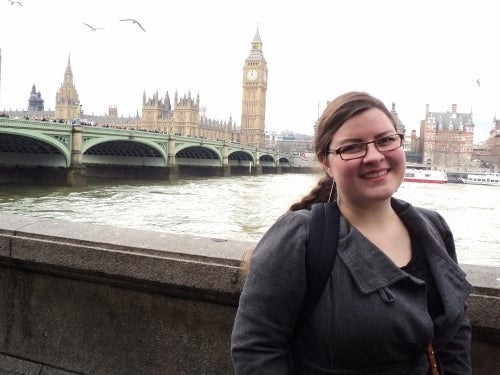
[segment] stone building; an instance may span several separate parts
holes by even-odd
[[[425,119],[421,121],[420,137],[421,135],[420,148],[423,163],[447,169],[459,170],[466,169],[471,166],[473,145],[474,125],[472,117],[472,113],[461,113],[457,112],[457,105],[453,103],[451,112],[431,112],[427,104]]]
[[[243,70],[243,93],[241,119],[241,143],[253,145],[257,147],[265,147],[265,121],[266,99],[268,72],[267,64],[263,54],[261,37],[258,28],[253,40],[250,53],[245,62]]]
[[[141,130],[154,131],[178,135],[202,138],[224,140],[238,142],[240,135],[240,131],[233,122],[231,117],[226,121],[215,120],[206,117],[200,105],[200,99],[199,94],[194,98],[189,90],[189,92],[180,97],[176,91],[174,98],[174,102],[173,109],[168,92],[160,99],[158,92],[148,99],[144,91],[142,105],[142,118],[138,128]]]
[[[243,68],[243,88],[242,101],[241,128],[237,127],[231,116],[225,121],[208,118],[200,104],[200,97],[198,93],[195,98],[190,91],[180,96],[176,91],[172,104],[168,91],[162,98],[157,91],[152,97],[147,97],[146,92],[142,95],[142,117],[138,115],[134,118],[128,118],[118,117],[116,107],[109,107],[109,113],[104,116],[93,116],[83,113],[75,86],[69,57],[62,87],[57,91],[55,114],[54,119],[69,122],[77,118],[83,118],[98,126],[103,126],[159,132],[185,136],[222,140],[250,144],[260,147],[265,146],[265,116],[268,67],[262,52],[262,42],[258,29],[251,44],[251,50]]]
[[[73,74],[71,68],[70,57],[68,57],[68,62],[64,76],[64,80],[60,88],[56,94],[55,119],[59,120],[70,121],[80,117],[81,107],[77,91],[73,82]]]
[[[44,110],[44,101],[41,97],[41,93],[36,91],[36,88],[34,83],[32,87],[32,88],[28,102],[28,111],[31,112],[43,112]]]
[[[394,102],[392,102],[391,110],[390,112],[396,123],[397,127],[397,133],[405,135],[406,131],[405,126],[399,117],[399,116],[396,110],[396,103]]]
[[[480,161],[480,166],[491,170],[500,171],[500,121],[495,118],[493,120],[493,127],[490,132],[489,138],[484,142],[483,142],[474,149],[474,153],[473,158]]]
[[[265,144],[265,116],[268,67],[262,52],[262,43],[258,29],[252,42],[250,54],[246,60],[243,70],[243,84],[241,128],[237,127],[231,116],[225,121],[207,118],[204,110],[201,106],[199,93],[194,97],[190,91],[181,95],[175,91],[173,105],[168,92],[161,98],[158,92],[154,93],[152,97],[147,97],[146,92],[143,93],[142,104],[142,117],[138,129],[150,131],[155,131],[178,135],[231,141],[254,145],[263,148]]]

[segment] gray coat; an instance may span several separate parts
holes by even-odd
[[[293,372],[303,374],[427,374],[428,364],[425,349],[431,339],[445,374],[470,374],[470,325],[465,315],[467,298],[471,290],[464,273],[457,264],[453,237],[443,218],[436,212],[412,206],[404,201],[392,199],[393,207],[409,230],[420,241],[443,304],[444,314],[432,320],[427,310],[426,283],[400,269],[380,250],[341,217],[337,254],[329,281],[311,318],[298,333],[294,329],[306,286],[305,257],[311,213],[305,210],[284,214],[265,234],[252,254],[250,268],[242,293],[232,335],[232,358],[236,374],[288,374]]]

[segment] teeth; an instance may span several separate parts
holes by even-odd
[[[386,171],[379,171],[381,172],[370,173],[365,175],[366,178],[374,178],[382,176],[386,174]]]

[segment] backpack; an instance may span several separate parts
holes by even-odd
[[[336,254],[340,219],[340,212],[335,201],[331,203],[317,203],[312,205],[312,216],[305,259],[307,284],[306,291],[299,314],[296,326],[300,329],[309,318],[317,305],[327,282],[330,276]],[[325,230],[325,228],[331,228],[331,230]]]

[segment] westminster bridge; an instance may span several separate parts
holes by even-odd
[[[26,182],[75,186],[82,186],[86,184],[89,177],[111,177],[161,179],[176,180],[180,174],[223,177],[240,174],[251,174],[291,172],[301,168],[305,170],[314,168],[314,164],[306,160],[272,150],[232,142],[152,132],[80,125],[74,125],[52,122],[2,118],[0,122],[0,181],[13,177],[15,182]]]

